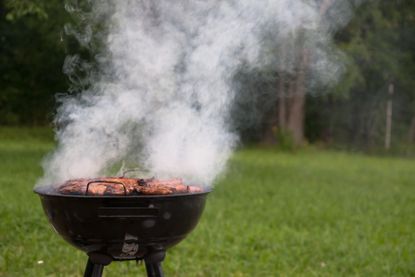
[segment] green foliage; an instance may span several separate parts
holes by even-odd
[[[346,92],[363,87],[368,88],[372,86],[378,86],[390,81],[402,82],[413,87],[415,80],[408,75],[408,69],[405,65],[415,54],[412,45],[412,41],[407,43],[408,36],[412,36],[415,32],[415,28],[407,28],[406,24],[413,24],[413,16],[407,16],[415,14],[415,10],[411,1],[368,1],[357,10],[354,18],[348,26],[337,34],[337,39],[339,47],[345,52],[348,59],[348,73],[343,81],[337,88]]]
[[[399,148],[403,145],[409,145],[408,137],[411,121],[415,116],[415,77],[415,16],[415,6],[412,0],[392,1],[365,1],[355,12],[354,18],[345,28],[337,33],[335,37],[338,46],[345,53],[344,60],[346,67],[346,72],[339,84],[327,96],[315,98],[311,97],[307,98],[306,134],[313,141],[321,140],[336,145],[346,145],[356,148],[370,150],[378,149],[383,147],[385,134],[386,104],[389,98],[388,91],[389,84],[394,84],[395,92],[392,98],[393,102],[393,110],[392,143],[394,148]]]
[[[300,151],[294,154],[267,150],[252,149],[239,151],[232,159],[227,174],[220,179],[207,202],[207,206],[200,223],[187,239],[168,252],[164,265],[166,275],[171,276],[413,276],[415,272],[413,257],[415,250],[415,238],[413,234],[415,227],[415,182],[414,178],[415,164],[413,160],[368,157],[338,152]],[[86,255],[72,247],[53,231],[44,215],[38,198],[32,191],[33,185],[41,173],[39,163],[41,158],[52,146],[50,139],[30,139],[48,131],[1,129],[0,134],[0,204],[0,276],[81,276],[86,262]],[[106,276],[144,276],[144,268],[134,262],[111,263],[105,271]]]
[[[5,16],[0,18],[0,53],[0,103],[0,124],[19,124],[42,125],[51,121],[54,104],[54,94],[66,90],[66,81],[61,69],[65,55],[66,42],[61,39],[62,28],[68,17],[64,10],[62,1],[52,0],[50,1],[9,1],[5,3]]]
[[[7,0],[9,1],[5,1],[5,5],[8,9],[9,10],[6,14],[6,19],[12,21],[17,20],[23,17],[30,15],[34,15],[38,17],[40,19],[46,19],[48,18],[48,14],[46,13],[43,1],[36,1],[14,0]]]
[[[389,1],[374,0],[365,2],[356,8],[354,18],[344,29],[335,34],[336,45],[345,53],[343,60],[346,70],[339,84],[333,88],[313,88],[312,94],[317,97],[308,97],[306,107],[306,130],[307,140],[314,142],[323,141],[335,144],[353,145],[362,148],[378,148],[383,144],[385,113],[385,103],[388,99],[387,90],[389,83],[393,82],[395,86],[392,143],[395,148],[412,143],[408,138],[408,131],[411,121],[415,116],[415,50],[415,2],[411,0]],[[68,91],[69,79],[78,83],[81,89],[90,85],[84,79],[89,73],[79,67],[67,77],[61,72],[66,55],[76,53],[84,60],[90,61],[94,59],[87,50],[103,48],[101,39],[105,34],[107,15],[102,15],[93,22],[93,31],[99,31],[100,35],[93,37],[82,50],[75,40],[64,35],[64,24],[71,22],[75,33],[84,29],[90,8],[89,1],[74,1],[80,8],[72,8],[76,16],[81,16],[82,11],[87,11],[84,20],[74,20],[64,9],[64,2],[59,0],[43,1],[8,0],[0,2],[0,117],[0,125],[47,125],[52,121],[55,108],[55,94]],[[231,126],[242,135],[243,140],[251,142],[260,141],[268,128],[276,124],[278,75],[275,68],[259,68],[253,69],[243,68],[235,77],[239,92],[233,108]],[[93,63],[88,63],[87,70],[97,71]],[[281,134],[280,141],[286,141],[285,136]]]
[[[295,146],[294,140],[290,132],[286,130],[279,128],[280,129],[276,129],[274,133],[275,134],[278,148],[279,149],[286,151],[292,151],[296,149],[296,144]]]

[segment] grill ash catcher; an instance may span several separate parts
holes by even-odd
[[[58,234],[75,247],[87,253],[88,260],[83,277],[95,277],[102,276],[104,267],[114,261],[126,261],[131,260],[144,261],[148,277],[164,277],[161,264],[165,257],[166,250],[183,240],[196,226],[204,209],[206,198],[209,191],[205,190],[194,192],[181,192],[166,194],[127,194],[128,186],[123,182],[124,177],[109,179],[97,179],[83,183],[84,190],[82,194],[64,194],[55,189],[48,187],[39,187],[34,190],[40,197],[42,205],[48,219]],[[93,195],[89,194],[90,189],[98,184],[106,187],[106,191],[100,195]],[[138,179],[137,185],[144,186],[142,179]],[[115,191],[124,193],[120,195],[110,194]]]

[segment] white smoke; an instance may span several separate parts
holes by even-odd
[[[57,132],[58,147],[44,161],[44,176],[38,184],[58,184],[68,179],[82,177],[92,177],[107,174],[109,169],[123,162],[132,167],[139,166],[147,171],[149,175],[159,177],[181,177],[196,184],[211,185],[217,176],[223,169],[237,141],[237,135],[230,131],[229,113],[234,97],[238,97],[231,84],[234,73],[241,66],[257,67],[274,65],[277,70],[292,71],[297,59],[298,47],[305,46],[313,52],[314,62],[310,65],[316,80],[326,84],[336,79],[340,70],[330,39],[333,31],[347,22],[351,15],[349,1],[264,0],[184,0],[180,1],[162,0],[117,0],[107,1],[90,1],[91,8],[88,13],[83,13],[74,5],[68,7],[80,15],[83,21],[93,21],[105,16],[107,29],[97,35],[103,36],[105,47],[96,54],[99,71],[88,74],[91,86],[79,95],[64,98],[57,114],[56,122],[61,126]],[[94,50],[92,28],[88,25],[87,31],[78,33],[68,28],[67,33],[75,34],[82,44]],[[330,4],[330,14],[337,14],[330,18],[322,15],[321,6],[325,3]],[[70,57],[65,68],[71,69],[71,61],[81,64],[78,58]],[[304,40],[298,45],[299,38]],[[84,68],[93,69],[82,64]]]

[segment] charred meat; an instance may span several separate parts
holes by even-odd
[[[58,191],[63,194],[82,195],[116,195],[120,196],[135,195],[164,195],[178,193],[194,193],[202,191],[201,187],[185,185],[181,179],[177,179],[161,180],[152,178],[148,179],[127,178],[121,177],[103,177],[105,178],[83,179],[74,179],[66,182],[58,188]]]

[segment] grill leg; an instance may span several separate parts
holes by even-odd
[[[159,262],[154,263],[146,262],[145,263],[147,274],[148,277],[163,277],[164,275],[162,269],[161,263]]]
[[[145,264],[148,277],[163,277],[164,275],[163,273],[161,264],[165,257],[165,251],[162,247],[154,246],[152,248],[146,256],[144,260],[145,260]]]
[[[84,277],[101,277],[103,272],[104,266],[105,265],[100,264],[96,264],[91,261],[91,259],[88,259],[84,274]]]

